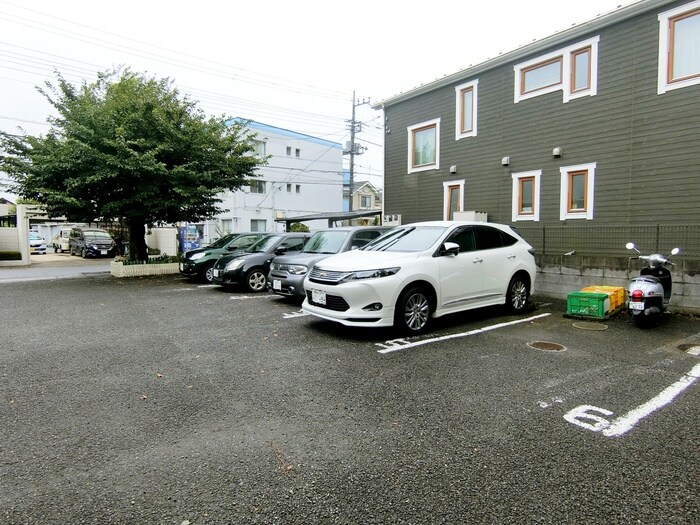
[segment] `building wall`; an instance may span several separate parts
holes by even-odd
[[[227,231],[250,231],[252,220],[265,220],[267,231],[284,231],[284,223],[275,223],[275,219],[325,212],[334,212],[343,210],[343,200],[342,145],[281,129],[253,123],[248,128],[257,133],[256,139],[266,141],[266,155],[271,155],[267,165],[261,168],[259,181],[265,181],[265,193],[252,193],[248,187],[221,195],[222,207],[229,210],[219,215],[215,221],[210,221],[205,232],[205,242],[210,242]],[[327,228],[327,221],[321,220],[306,224],[312,229]]]
[[[659,32],[658,12],[689,2],[674,2],[606,28],[578,35],[570,43],[599,35],[597,95],[563,102],[561,90],[514,103],[514,65],[548,52],[539,48],[531,55],[479,73],[476,77],[456,77],[452,83],[384,107],[388,129],[385,146],[385,214],[402,214],[402,223],[443,218],[443,182],[455,180],[464,180],[463,209],[487,212],[490,221],[512,223],[512,173],[542,169],[540,223],[544,225],[581,225],[585,223],[600,225],[639,223],[651,224],[700,222],[700,187],[697,183],[700,172],[700,149],[694,146],[700,124],[700,86],[696,85],[657,95]],[[596,162],[594,220],[560,220],[560,167]],[[435,118],[440,118],[440,165],[438,170],[408,174],[408,127]],[[478,135],[455,141],[455,86],[478,78]],[[563,157],[553,158],[552,148],[563,147]],[[504,168],[500,161],[503,156],[510,156],[511,164]],[[450,166],[456,166],[456,173],[449,173]],[[559,42],[552,50],[563,47]]]

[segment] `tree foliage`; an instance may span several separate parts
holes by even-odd
[[[0,159],[0,167],[11,179],[10,190],[22,197],[41,203],[51,217],[63,216],[75,222],[120,221],[129,226],[132,258],[147,259],[144,234],[146,225],[202,220],[220,213],[218,194],[226,190],[234,190],[245,184],[264,160],[253,155],[253,136],[241,121],[207,118],[194,102],[180,95],[168,79],[149,78],[128,70],[99,73],[96,82],[75,88],[59,74],[55,85],[48,82],[39,90],[57,110],[58,116],[49,118],[51,128],[45,136],[0,135],[3,153]]]

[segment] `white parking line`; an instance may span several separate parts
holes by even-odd
[[[681,393],[697,381],[700,376],[700,364],[696,364],[687,374],[647,402],[633,409],[627,413],[611,421],[605,418],[614,415],[612,411],[589,405],[582,405],[564,414],[564,419],[573,424],[595,432],[600,432],[607,437],[615,437],[626,433],[644,418],[661,408],[669,404]]]
[[[433,343],[440,342],[447,340],[465,337],[479,334],[514,325],[532,321],[552,315],[549,313],[538,315],[505,323],[501,323],[465,332],[412,342],[402,339],[389,340],[384,343],[377,343],[382,349],[377,353],[385,354]]]

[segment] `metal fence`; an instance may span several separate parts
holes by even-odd
[[[559,256],[575,250],[576,255],[595,257],[614,256],[628,256],[629,252],[625,247],[626,242],[634,242],[642,253],[660,253],[669,254],[672,248],[679,247],[685,257],[700,257],[700,225],[689,225],[623,226],[565,226],[543,227],[518,225],[517,230],[536,250],[540,254],[546,256]]]

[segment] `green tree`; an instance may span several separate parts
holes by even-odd
[[[51,128],[45,136],[0,134],[0,167],[11,179],[10,190],[22,197],[42,203],[50,217],[65,216],[68,220],[78,222],[119,221],[128,226],[131,258],[147,260],[146,227],[163,223],[196,222],[220,213],[218,194],[225,190],[234,190],[245,184],[265,160],[254,155],[253,137],[243,121],[207,118],[194,102],[180,95],[169,80],[150,78],[127,70],[99,73],[95,83],[74,87],[58,73],[56,86],[46,81],[46,88],[37,88],[57,110],[58,116],[49,118]]]

